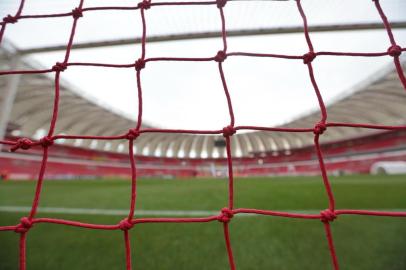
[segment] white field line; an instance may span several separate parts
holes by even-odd
[[[70,214],[85,215],[93,215],[116,216],[124,216],[128,214],[129,210],[121,209],[100,209],[78,208],[49,207],[39,207],[38,210],[39,213]],[[167,217],[201,217],[219,215],[220,211],[191,210],[141,210],[135,209],[135,216],[144,216]],[[31,209],[31,207],[23,206],[0,206],[0,212],[29,212]],[[285,212],[307,214],[317,214],[321,211],[316,209],[300,210],[294,210],[276,210]],[[406,212],[406,209],[372,209],[379,211]],[[254,214],[249,214],[243,213],[236,215],[236,217],[247,216],[259,216]]]
[[[38,210],[39,213],[71,214],[88,215],[96,215],[119,216],[128,215],[129,211],[128,209],[100,209],[78,208],[49,207],[39,207]],[[218,215],[220,211],[211,211],[189,210],[138,210],[134,211],[136,216],[172,216],[181,217],[179,216],[194,217],[205,216]],[[29,212],[31,209],[31,207],[21,206],[0,206],[0,212]]]

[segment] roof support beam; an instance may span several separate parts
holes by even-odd
[[[9,122],[12,109],[17,92],[21,78],[21,74],[14,75],[10,75],[6,84],[6,88],[1,91],[2,99],[0,107],[0,140],[4,139],[7,130],[7,126]],[[18,55],[14,55],[11,61],[11,69],[15,70],[19,68],[20,62],[20,58]],[[2,144],[0,144],[0,151],[2,147]]]
[[[303,26],[294,26],[292,27],[266,28],[255,29],[227,30],[227,37],[236,37],[251,36],[276,34],[303,33]],[[316,26],[309,26],[309,32],[325,32],[369,30],[384,29],[383,23],[360,23],[358,24],[324,25]],[[147,42],[150,43],[171,41],[190,40],[199,39],[216,38],[221,37],[221,32],[215,31],[210,31],[208,32],[175,34],[151,36],[147,38]],[[71,49],[84,49],[101,47],[118,46],[140,44],[141,42],[141,38],[132,38],[130,39],[123,39],[111,40],[74,44]],[[19,50],[20,55],[66,50],[66,45],[57,45],[52,46]],[[396,22],[391,23],[391,28],[393,29],[406,28],[406,21]]]

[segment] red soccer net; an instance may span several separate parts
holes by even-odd
[[[326,171],[319,143],[319,138],[327,128],[340,127],[347,127],[392,130],[405,130],[406,126],[397,126],[375,125],[356,123],[340,123],[327,121],[327,113],[323,99],[315,78],[311,62],[317,57],[326,56],[381,57],[391,56],[393,60],[400,80],[406,90],[406,79],[399,58],[406,49],[398,46],[392,33],[391,26],[382,9],[379,0],[373,1],[385,27],[390,43],[387,51],[374,53],[315,51],[309,33],[306,16],[301,4],[300,0],[296,0],[298,10],[303,20],[303,28],[308,50],[304,55],[263,54],[242,52],[227,52],[227,36],[224,9],[228,0],[193,2],[153,2],[146,0],[133,7],[91,7],[83,8],[84,0],[80,0],[79,5],[70,12],[58,14],[28,15],[23,15],[24,0],[21,0],[19,8],[14,16],[9,15],[1,21],[0,43],[8,24],[15,24],[20,20],[72,16],[73,20],[70,36],[66,47],[65,58],[49,69],[39,70],[16,70],[0,71],[1,76],[13,74],[28,74],[55,73],[55,92],[53,113],[48,133],[45,137],[38,141],[34,141],[24,138],[14,141],[0,141],[1,144],[10,146],[12,151],[25,150],[31,147],[42,147],[43,155],[36,188],[31,210],[28,217],[22,217],[19,224],[0,227],[0,231],[14,231],[20,234],[19,254],[20,270],[26,269],[26,236],[33,225],[41,223],[50,223],[102,230],[123,230],[127,269],[132,269],[129,235],[131,228],[135,225],[141,223],[181,223],[218,221],[222,223],[230,269],[236,269],[229,232],[229,223],[235,214],[246,213],[304,219],[320,219],[323,223],[332,263],[334,269],[339,269],[339,265],[330,226],[331,222],[340,215],[360,215],[402,217],[406,217],[406,212],[396,212],[336,209],[334,197]],[[201,134],[221,134],[225,137],[228,165],[228,206],[222,209],[218,215],[198,218],[134,218],[137,189],[137,174],[133,151],[133,144],[136,139],[144,134],[153,132],[168,133]],[[110,225],[83,223],[71,220],[66,220],[51,218],[35,218],[40,199],[44,175],[47,165],[48,151],[55,141],[61,139],[128,140],[129,150],[129,161],[131,165],[132,181],[130,208],[128,215],[118,224]],[[272,132],[305,132],[314,133],[314,145],[317,153],[321,174],[329,202],[328,208],[317,214],[304,214],[256,209],[234,208],[233,193],[233,164],[231,152],[231,136],[240,130],[248,130]],[[223,62],[229,57],[237,56],[281,58],[301,60],[307,66],[311,82],[318,99],[321,115],[321,120],[312,127],[306,128],[274,128],[254,126],[235,126],[233,108],[223,68]],[[218,63],[218,68],[229,110],[230,121],[225,128],[217,130],[199,130],[145,129],[141,128],[142,118],[142,94],[141,71],[145,68],[147,63],[154,61],[214,61]],[[54,135],[58,114],[60,73],[71,66],[99,66],[113,68],[135,68],[137,77],[138,103],[139,108],[137,125],[124,134],[113,136]],[[200,5],[213,6],[219,10],[223,46],[214,57],[202,58],[173,58],[169,57],[155,58],[146,58],[146,10],[159,6],[179,6],[181,5]],[[68,62],[78,22],[86,12],[93,12],[98,10],[139,10],[142,21],[142,51],[139,59],[133,63],[120,65],[105,63],[78,63]]]

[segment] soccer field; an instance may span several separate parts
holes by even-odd
[[[309,220],[253,215],[237,215],[230,223],[231,240],[237,269],[332,269],[323,224],[318,220]],[[229,269],[223,233],[222,224],[216,221],[208,223],[180,224],[138,224],[130,231],[134,269]],[[123,235],[122,231],[101,231],[51,224],[35,224],[27,236],[27,269],[125,269],[125,259]],[[332,232],[341,269],[371,270],[376,269],[406,269],[406,218],[359,216],[339,216],[332,224]],[[117,224],[127,214],[130,197],[130,182],[122,180],[90,180],[86,181],[44,181],[38,217],[50,217],[102,224]],[[197,216],[214,214],[227,205],[227,179],[167,180],[145,179],[138,182],[138,194],[136,208],[142,210],[137,216]],[[327,197],[320,177],[274,177],[264,178],[236,179],[235,184],[235,208],[251,208],[288,211],[304,213],[316,213],[328,207]],[[347,176],[331,178],[337,209],[406,210],[406,176]],[[10,182],[0,182],[0,226],[17,224],[22,216],[26,215],[34,194],[35,182]],[[18,269],[18,234],[13,232],[0,232],[0,270]]]

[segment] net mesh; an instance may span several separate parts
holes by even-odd
[[[242,52],[227,52],[227,43],[226,19],[224,13],[228,0],[193,2],[153,2],[145,0],[136,6],[126,7],[91,7],[83,8],[84,0],[80,0],[79,5],[70,12],[57,14],[23,15],[24,4],[25,0],[21,0],[18,10],[15,14],[6,16],[1,23],[0,43],[8,24],[15,24],[20,20],[73,16],[73,21],[69,38],[66,47],[64,59],[50,68],[41,70],[14,70],[0,71],[0,75],[54,73],[55,88],[53,112],[47,135],[38,141],[33,141],[27,138],[21,138],[16,141],[2,140],[1,144],[9,146],[11,151],[26,150],[32,147],[42,147],[43,155],[34,197],[30,213],[27,217],[22,217],[19,224],[0,227],[0,231],[14,231],[20,235],[19,246],[19,269],[26,270],[26,236],[33,225],[41,223],[48,223],[102,230],[123,230],[126,259],[126,269],[132,269],[131,250],[129,234],[134,225],[142,223],[186,223],[197,222],[201,223],[218,221],[222,223],[230,269],[236,269],[229,232],[229,224],[233,216],[244,213],[302,219],[319,219],[323,223],[333,269],[340,269],[331,230],[331,222],[341,215],[358,215],[400,217],[406,217],[406,212],[357,210],[351,209],[336,209],[334,195],[327,175],[319,140],[326,128],[341,127],[347,127],[392,130],[406,129],[406,126],[370,125],[372,124],[327,122],[327,111],[313,71],[312,62],[315,58],[324,56],[381,57],[389,56],[393,58],[397,73],[402,85],[406,90],[406,80],[399,57],[406,49],[401,47],[397,44],[389,22],[378,0],[372,0],[381,19],[389,40],[389,47],[387,51],[370,53],[352,52],[315,51],[309,33],[307,19],[300,0],[296,0],[297,8],[303,20],[303,31],[308,48],[308,52],[302,55],[265,54]],[[200,134],[221,134],[225,137],[228,168],[228,205],[219,211],[219,215],[195,218],[191,217],[179,218],[139,218],[135,216],[137,188],[137,173],[133,150],[134,141],[141,135],[152,132],[167,133]],[[47,167],[48,151],[55,141],[62,139],[128,140],[129,149],[129,160],[131,167],[131,195],[129,213],[120,223],[111,225],[85,223],[69,220],[50,218],[37,218],[36,214],[40,199],[44,176]],[[314,144],[326,193],[328,198],[329,206],[318,214],[310,214],[243,208],[234,208],[233,169],[233,161],[231,153],[231,137],[240,130],[249,130],[271,132],[301,132],[314,133]],[[310,79],[318,100],[321,116],[320,120],[313,127],[305,128],[273,128],[257,126],[235,126],[233,107],[222,63],[228,58],[237,56],[281,58],[302,61],[307,67]],[[141,74],[147,63],[160,61],[214,61],[218,63],[219,74],[227,101],[230,121],[223,129],[215,130],[191,130],[142,128],[142,91]],[[136,126],[123,134],[110,136],[55,135],[55,127],[58,117],[58,112],[61,72],[71,66],[86,66],[118,68],[134,68],[136,72],[138,95],[138,118]],[[155,58],[146,58],[146,43],[147,35],[146,10],[159,6],[179,6],[200,5],[213,6],[218,9],[221,20],[221,35],[223,46],[215,56],[206,58],[173,58],[169,57]],[[97,63],[69,62],[69,58],[72,47],[76,29],[79,21],[85,13],[99,10],[138,10],[142,19],[141,57],[133,63],[123,65],[104,63]]]

